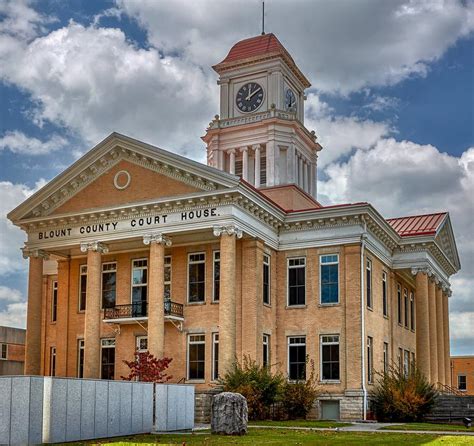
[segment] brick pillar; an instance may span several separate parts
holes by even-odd
[[[417,366],[430,382],[431,381],[430,366],[430,345],[429,310],[428,281],[427,273],[413,269],[411,273],[416,275],[416,298],[415,302],[416,308],[416,352]]]
[[[164,326],[164,260],[165,246],[171,246],[171,240],[159,233],[144,235],[143,240],[144,244],[150,245],[149,261],[148,300],[148,351],[157,358],[162,358],[164,355],[164,337],[165,333]]]
[[[220,243],[220,289],[219,312],[219,370],[221,377],[229,370],[236,359],[236,263],[236,239],[242,237],[242,231],[232,225],[226,226],[218,226],[214,227],[214,236],[221,236]]]
[[[90,378],[99,379],[101,376],[100,351],[101,299],[101,254],[108,252],[107,247],[99,242],[94,242],[90,243],[81,243],[81,252],[87,252],[87,276],[86,299],[85,322],[84,343],[85,341],[84,360],[84,378]]]
[[[442,384],[446,384],[445,371],[444,344],[444,335],[443,312],[443,307],[442,292],[440,287],[436,286],[435,294],[436,306],[437,335],[437,344],[438,366],[438,381],[442,383]]]
[[[68,347],[68,322],[69,292],[69,278],[70,260],[62,260],[58,262],[58,289],[57,316],[56,329],[58,334],[56,339],[56,376],[67,377]],[[47,314],[51,312],[51,308],[49,308]]]
[[[449,317],[449,308],[448,293],[442,293],[443,309],[443,322],[444,328],[443,332],[444,336],[444,355],[445,375],[446,385],[452,386],[451,376],[450,355],[450,350]]]
[[[434,280],[429,280],[428,285],[428,296],[429,318],[429,325],[430,347],[430,372],[431,382],[435,385],[438,381],[438,366],[437,341],[436,300],[436,295],[435,291],[436,287]]]
[[[27,328],[24,373],[26,375],[39,375],[41,370],[41,346],[42,324],[42,292],[43,260],[47,257],[47,253],[41,250],[30,251],[24,248],[23,253],[23,257],[29,259],[28,295],[27,314]]]

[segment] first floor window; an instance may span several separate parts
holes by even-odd
[[[401,287],[399,283],[397,286],[397,306],[398,320],[398,324],[402,325],[402,306]]]
[[[192,303],[195,302],[205,302],[205,253],[196,253],[194,254],[189,254],[188,261],[188,302]]]
[[[268,367],[270,364],[270,335],[266,334],[263,334],[263,354],[262,363],[264,367]]]
[[[58,294],[58,282],[53,280],[52,284],[52,288],[51,309],[51,321],[53,322],[57,321],[57,314]]]
[[[332,255],[324,255],[320,256],[320,279],[321,283],[320,296],[320,300],[321,304],[333,304],[339,302],[339,286],[338,282],[339,276],[339,257],[336,253]]]
[[[306,260],[303,256],[303,258],[292,258],[288,259],[288,306],[301,305],[305,305],[305,274]]]
[[[372,264],[371,260],[367,259],[366,264],[366,293],[367,307],[372,309]]]
[[[415,370],[416,361],[415,360],[415,354],[413,351],[411,354],[411,369],[414,370]]]
[[[116,262],[102,263],[102,308],[110,308],[115,307],[116,299],[116,284],[117,266]]]
[[[205,380],[205,335],[203,334],[188,335],[188,380]]]
[[[87,265],[81,265],[80,268],[79,290],[79,311],[85,311],[86,307],[86,300],[87,278]]]
[[[262,288],[263,296],[263,303],[269,305],[270,303],[270,256],[269,256],[265,254],[263,256],[263,290]]]
[[[115,339],[101,339],[101,379],[112,380],[114,379],[115,371]]]
[[[408,297],[408,293],[407,289],[404,289],[404,324],[407,329],[409,325],[409,312]]]
[[[51,347],[50,350],[50,376],[56,376],[56,347]]]
[[[403,367],[403,372],[405,377],[407,377],[409,375],[410,369],[410,353],[408,350],[404,350]]]
[[[412,291],[410,294],[410,326],[413,331],[415,328],[415,311],[414,294]]]
[[[219,376],[219,371],[218,367],[219,363],[219,334],[217,333],[213,333],[212,342],[213,340],[213,356],[212,379],[214,380],[218,380]]]
[[[458,390],[462,391],[466,391],[467,389],[467,379],[466,375],[458,375]]]
[[[367,379],[368,383],[372,383],[373,381],[373,338],[368,336],[367,341]]]
[[[389,365],[389,360],[388,343],[384,342],[383,347],[383,369],[384,373],[388,373]]]
[[[400,348],[398,350],[398,364],[399,372],[402,373],[403,369],[403,350],[404,349]]]
[[[165,256],[164,259],[164,299],[167,300],[171,300],[171,296],[172,264],[172,257],[170,256]]]
[[[288,337],[288,374],[290,380],[304,380],[306,377],[306,339],[303,335],[302,337]]]
[[[77,374],[78,378],[83,378],[84,370],[84,352],[85,344],[83,339],[79,339],[81,340],[78,340],[78,361]]]
[[[340,378],[339,347],[339,335],[321,335],[321,378],[323,381],[330,380],[334,380],[338,381]]]
[[[383,316],[388,316],[388,309],[387,290],[387,276],[386,272],[382,272],[382,302]]]
[[[148,341],[147,336],[137,336],[136,339],[136,350],[141,353],[148,351]]]
[[[5,360],[7,359],[8,355],[8,347],[6,343],[0,343],[0,359]]]
[[[213,300],[214,302],[218,302],[220,297],[220,252],[218,251],[214,251],[213,256]]]
[[[148,263],[147,259],[137,259],[132,261],[132,317],[143,317],[147,315],[147,276]]]

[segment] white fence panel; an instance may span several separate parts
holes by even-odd
[[[155,406],[156,414],[155,430],[160,431],[165,431],[188,430],[194,428],[194,386],[187,385],[167,384],[156,384]]]

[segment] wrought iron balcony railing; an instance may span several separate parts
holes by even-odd
[[[104,319],[108,320],[119,319],[125,319],[146,318],[148,315],[148,304],[145,300],[140,302],[135,302],[131,304],[123,305],[116,305],[116,306],[104,309]],[[169,300],[165,300],[164,305],[164,312],[165,316],[172,316],[180,318],[183,318],[183,305]]]

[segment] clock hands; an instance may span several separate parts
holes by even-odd
[[[249,93],[246,98],[246,100],[250,100],[253,96],[254,95],[259,91],[261,90],[261,87],[258,88],[252,92],[250,94],[251,88],[249,88]]]

